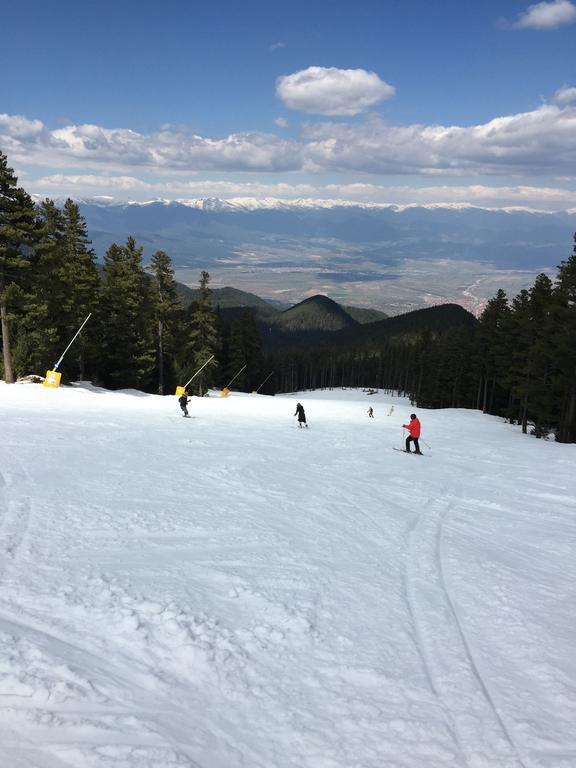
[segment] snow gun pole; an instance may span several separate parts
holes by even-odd
[[[262,387],[270,378],[274,373],[274,371],[272,371],[261,384],[256,390],[255,390],[257,394]]]
[[[194,374],[184,386],[185,390],[191,382],[203,369],[214,357],[214,355],[212,355]]]
[[[59,366],[61,363],[66,353],[82,330],[93,313],[89,313],[89,314],[84,321],[70,342],[57,362],[54,366],[53,371],[57,371]]]
[[[224,389],[229,389],[230,386],[233,382],[243,371],[247,366],[247,364],[245,364],[236,374],[230,381],[226,386]]]

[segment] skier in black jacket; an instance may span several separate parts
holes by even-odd
[[[187,410],[187,405],[190,401],[187,395],[187,392],[186,392],[180,396],[178,401],[182,410],[183,414],[183,417],[189,417],[188,408]]]
[[[299,427],[302,428],[302,424],[307,428],[308,426],[306,422],[306,418],[303,406],[299,403],[297,403],[296,410],[294,416],[298,416]]]

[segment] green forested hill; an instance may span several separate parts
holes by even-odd
[[[425,331],[440,332],[456,326],[474,327],[477,322],[475,317],[461,306],[456,304],[445,304],[418,310],[375,322],[357,326],[352,329],[340,331],[334,335],[333,339],[329,342],[339,346],[357,346],[366,347],[374,345],[391,338],[406,338],[419,336]]]
[[[321,295],[316,295],[305,300],[285,311],[278,314],[274,317],[274,325],[283,332],[322,331],[332,332],[347,328],[354,327],[358,324],[344,308],[328,297]]]
[[[388,318],[387,314],[379,310],[367,308],[361,308],[345,305],[341,305],[346,312],[355,320],[361,324],[372,323]]]

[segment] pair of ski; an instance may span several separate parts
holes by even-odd
[[[423,456],[426,455],[421,452],[412,451],[408,451],[404,449],[393,447],[393,450],[410,454]]]

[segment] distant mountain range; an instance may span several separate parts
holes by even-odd
[[[255,292],[267,299],[293,304],[314,294],[328,294],[340,304],[375,307],[392,314],[437,303],[456,302],[474,311],[503,283],[512,292],[530,284],[537,272],[551,269],[570,254],[576,223],[576,210],[548,213],[519,209],[494,210],[467,206],[383,206],[311,201],[204,200],[119,204],[90,201],[81,202],[81,210],[87,221],[89,234],[100,258],[112,242],[123,242],[129,234],[145,247],[146,259],[160,248],[172,257],[178,279],[191,286],[197,282],[200,269],[209,270],[214,286],[229,285]]]

